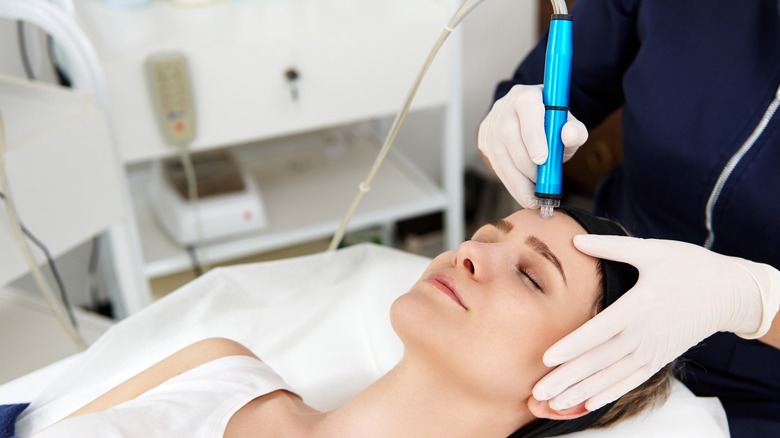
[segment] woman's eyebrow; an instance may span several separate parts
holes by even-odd
[[[563,270],[562,265],[557,257],[556,257],[545,243],[535,236],[532,235],[527,237],[525,243],[542,256],[553,264],[557,269],[560,273],[563,279],[565,284],[567,284],[566,276]]]

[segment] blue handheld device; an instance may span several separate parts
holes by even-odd
[[[539,166],[535,194],[541,208],[541,216],[547,218],[552,216],[554,206],[559,208],[562,195],[562,182],[563,148],[561,137],[561,129],[567,121],[570,83],[572,51],[572,16],[568,14],[552,14],[546,52],[544,78],[543,99],[545,107],[545,118],[544,123],[546,136],[548,143],[548,157],[545,163]]]

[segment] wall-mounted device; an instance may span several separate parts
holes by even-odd
[[[214,151],[192,154],[189,147],[196,135],[196,119],[194,98],[189,69],[185,56],[178,52],[166,52],[152,55],[146,59],[146,67],[154,109],[165,141],[179,149],[179,157],[165,160],[155,164],[149,196],[155,214],[162,226],[177,243],[188,246],[263,228],[267,222],[260,194],[253,179],[243,170],[231,153],[223,151]]]
[[[195,105],[188,64],[184,55],[179,52],[165,52],[149,56],[146,61],[147,76],[151,92],[153,106],[165,140],[172,145],[186,145],[193,141],[195,134]]]

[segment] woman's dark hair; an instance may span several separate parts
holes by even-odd
[[[512,434],[510,438],[530,438],[551,437],[575,432],[591,428],[607,427],[636,414],[647,408],[665,401],[670,391],[673,365],[670,364],[660,370],[644,383],[617,400],[603,407],[576,419],[564,420],[536,419]],[[638,278],[638,271],[632,266],[627,264],[605,259],[599,259],[598,266],[601,278],[600,283],[601,292],[594,304],[594,313],[598,313],[616,301],[635,284]],[[564,206],[557,210],[575,220],[590,234],[627,236],[631,234],[617,222],[596,216],[582,209]]]

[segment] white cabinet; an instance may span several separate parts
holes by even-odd
[[[154,53],[175,50],[187,56],[194,89],[197,118],[196,137],[191,150],[233,147],[258,183],[271,225],[259,232],[207,245],[209,261],[220,261],[332,235],[342,215],[371,166],[379,145],[367,138],[352,141],[343,151],[325,144],[321,132],[326,129],[395,115],[435,40],[452,13],[450,1],[435,0],[226,0],[202,7],[181,7],[164,0],[155,0],[145,6],[128,10],[113,9],[103,0],[74,0],[76,18],[96,49],[104,74],[118,145],[128,170],[136,219],[139,226],[147,279],[187,269],[189,256],[163,233],[148,210],[145,173],[129,171],[151,161],[174,155],[173,147],[166,145],[155,121],[143,66],[145,58]],[[443,185],[434,184],[396,153],[390,156],[350,224],[351,230],[438,211],[447,213],[447,244],[452,246],[462,237],[460,109],[457,81],[457,38],[447,43],[425,78],[411,109],[442,107],[447,109],[446,125],[431,128],[448,130],[442,151]],[[293,85],[286,74],[291,68],[299,75]]]
[[[120,221],[123,209],[120,182],[105,116],[88,94],[10,77],[0,76],[0,114],[4,121],[6,152],[6,172],[17,212],[24,223],[55,257],[73,248],[87,238],[103,231]],[[0,287],[28,271],[8,222],[5,202],[0,201]],[[35,251],[38,261],[44,261],[43,254]]]

